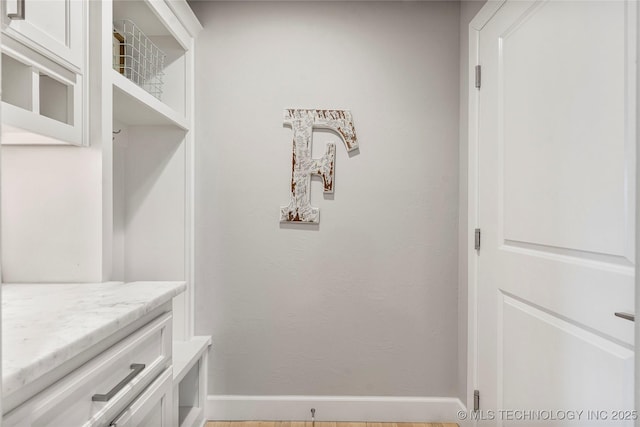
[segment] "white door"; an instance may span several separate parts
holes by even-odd
[[[479,31],[478,56],[481,67],[481,87],[478,92],[478,224],[481,229],[481,248],[477,254],[478,384],[481,410],[504,411],[478,414],[490,425],[541,425],[633,425],[633,322],[614,316],[615,312],[634,312],[635,115],[636,2],[612,1],[506,1]]]

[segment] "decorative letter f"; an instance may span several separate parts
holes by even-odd
[[[311,206],[310,197],[311,175],[315,174],[320,176],[323,181],[324,193],[333,193],[335,162],[335,143],[327,143],[326,152],[322,158],[314,160],[311,156],[311,151],[313,128],[321,128],[333,130],[341,136],[348,152],[358,149],[358,143],[350,111],[344,110],[322,110],[288,109],[284,111],[284,124],[293,127],[293,153],[292,164],[291,197],[289,205],[281,208],[281,222],[319,223],[319,209]]]

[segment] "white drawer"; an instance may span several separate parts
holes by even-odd
[[[167,369],[122,413],[109,425],[113,427],[171,427],[173,398],[172,399],[173,380],[173,373],[171,369]]]
[[[171,332],[172,318],[171,313],[166,313],[151,322],[43,391],[3,417],[3,426],[8,427],[77,427],[84,426],[88,427],[107,426],[121,412],[150,384],[167,368],[171,366],[172,336]],[[93,396],[99,394],[107,394],[116,387],[119,391],[105,401],[93,401]],[[133,377],[132,364],[145,366]],[[128,381],[122,381],[129,376]]]

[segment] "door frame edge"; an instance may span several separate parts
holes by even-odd
[[[636,133],[636,199],[635,222],[635,303],[635,310],[636,314],[640,313],[640,279],[637,266],[640,265],[640,171],[638,171],[638,165],[640,165],[640,120],[638,117],[640,110],[638,106],[640,98],[640,66],[636,65]],[[634,401],[635,411],[640,410],[640,357],[636,350],[634,358]],[[636,61],[640,61],[640,29],[637,28],[640,23],[640,7],[636,7]],[[640,341],[640,322],[635,322],[635,334],[634,351]],[[640,427],[640,419],[636,419],[634,423],[635,427]]]
[[[480,55],[479,48],[480,32],[507,0],[488,0],[469,24],[469,54],[467,83],[468,97],[468,157],[467,161],[468,179],[468,186],[467,195],[468,199],[467,250],[467,354],[466,403],[467,408],[473,409],[474,390],[479,389],[478,378],[478,364],[477,293],[477,262],[478,254],[474,246],[475,241],[474,230],[479,227],[478,190],[478,146],[479,100],[480,90],[475,87],[475,66],[480,65]]]

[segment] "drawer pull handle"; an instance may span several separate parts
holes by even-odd
[[[18,0],[17,5],[17,13],[9,13],[7,16],[12,20],[25,20],[25,1],[27,0]]]
[[[632,321],[635,321],[635,315],[630,313],[622,312],[617,312],[616,311],[615,316],[634,322]]]
[[[144,364],[131,364],[130,366],[131,372],[121,381],[106,394],[94,394],[92,397],[92,401],[105,402],[109,401],[113,397],[129,383],[138,375],[144,370],[145,366]]]

